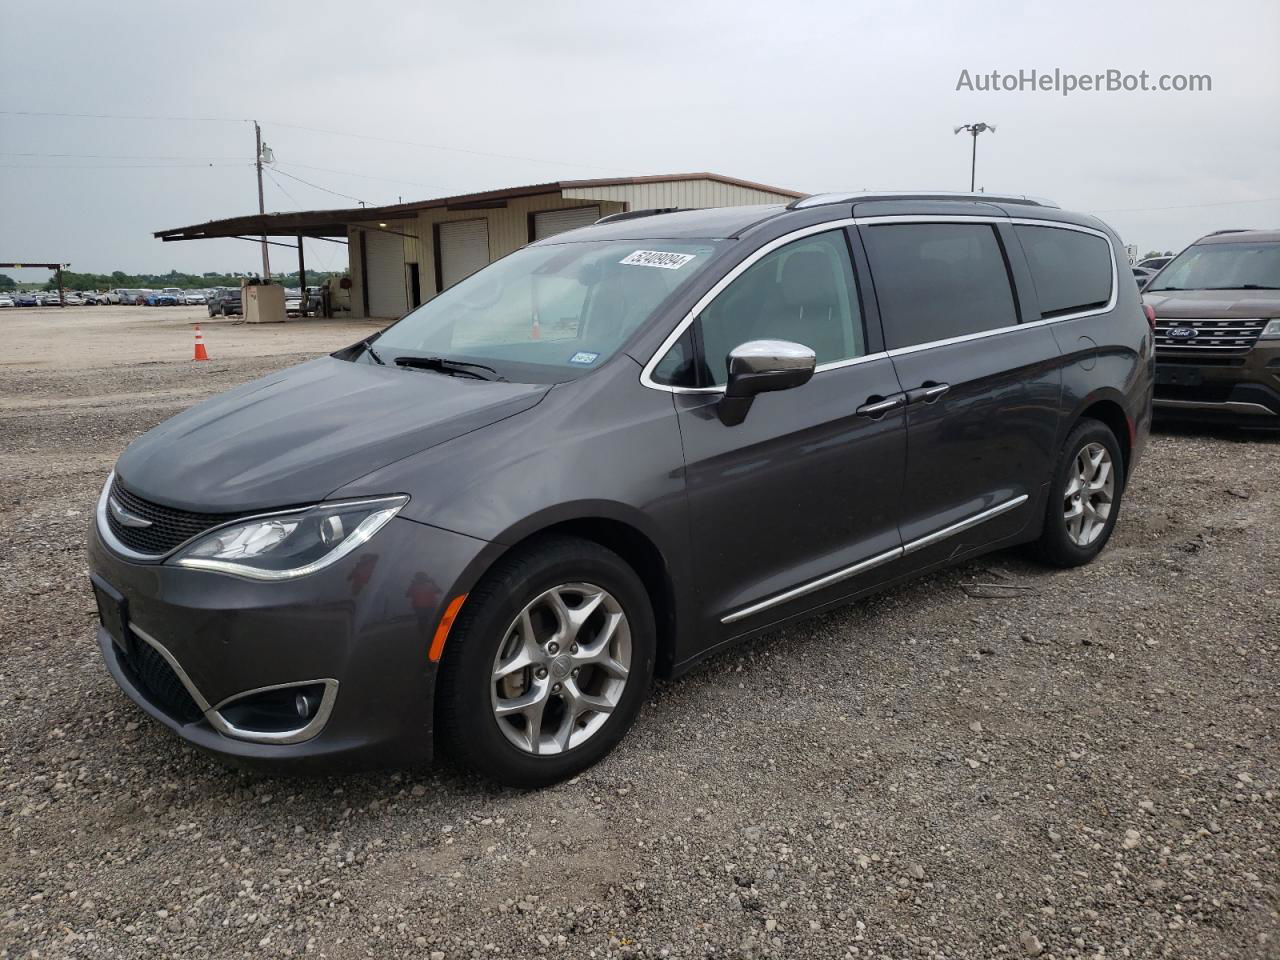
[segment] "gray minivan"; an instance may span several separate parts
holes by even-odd
[[[655,674],[674,677],[724,646],[985,551],[1028,543],[1050,564],[1085,564],[1106,544],[1151,424],[1153,335],[1116,235],[1100,221],[1018,196],[816,195],[787,205],[621,214],[528,246],[474,274],[364,342],[241,386],[170,419],[129,445],[101,490],[89,550],[102,654],[115,680],[149,714],[197,746],[234,762],[283,770],[420,763],[439,745],[463,764],[503,783],[533,786],[571,776],[612,750],[635,719]]]

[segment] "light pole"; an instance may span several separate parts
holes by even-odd
[[[980,122],[976,123],[961,125],[954,128],[953,133],[958,134],[962,131],[968,131],[972,137],[971,182],[970,192],[974,192],[976,187],[976,144],[979,134],[986,132],[996,132],[996,126]]]

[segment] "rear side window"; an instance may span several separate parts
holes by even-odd
[[[1105,306],[1110,300],[1112,289],[1112,257],[1110,245],[1100,236],[1062,228],[1016,225],[1014,229],[1025,252],[1041,308],[1041,317],[1048,318]]]
[[[993,224],[912,223],[863,226],[861,230],[881,311],[887,348],[891,350],[1017,325],[1018,317],[1005,258]]]

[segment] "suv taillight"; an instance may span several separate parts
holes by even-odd
[[[1154,331],[1156,326],[1156,313],[1153,307],[1148,304],[1143,304],[1142,308],[1151,329]]]

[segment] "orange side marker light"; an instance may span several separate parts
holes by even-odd
[[[429,649],[429,660],[437,663],[441,658],[449,632],[468,594],[461,594],[453,599],[447,606],[438,626]]]

